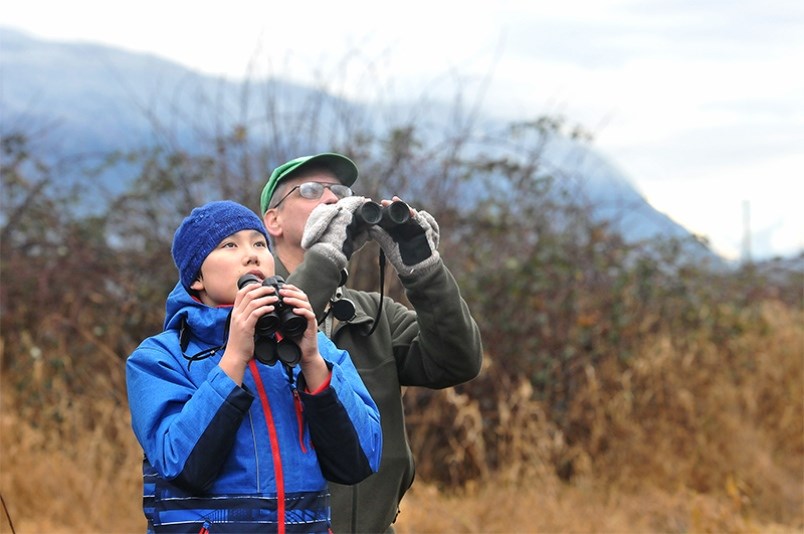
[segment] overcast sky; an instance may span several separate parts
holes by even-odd
[[[272,74],[304,81],[340,69],[345,92],[359,98],[369,70],[373,83],[386,79],[400,95],[409,90],[453,91],[456,78],[470,82],[482,97],[484,111],[505,118],[533,118],[542,113],[559,113],[595,134],[594,147],[619,167],[655,207],[692,231],[707,237],[717,252],[732,259],[743,253],[745,209],[748,205],[753,258],[804,250],[804,36],[804,0],[581,0],[409,1],[396,3],[362,0],[275,2],[260,0],[141,0],[137,1],[27,0],[7,3],[0,12],[0,24],[46,39],[83,40],[157,54],[203,72],[235,78]],[[353,74],[343,60],[364,67]]]

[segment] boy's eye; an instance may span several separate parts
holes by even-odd
[[[255,246],[260,247],[267,247],[267,243],[264,241],[259,241],[255,243]]]

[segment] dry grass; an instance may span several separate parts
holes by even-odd
[[[131,431],[128,410],[111,401],[69,403],[69,416],[59,421],[52,420],[46,429],[20,416],[8,388],[4,387],[2,394],[3,402],[0,417],[0,446],[2,453],[0,464],[0,488],[16,533],[119,532],[143,532],[145,527],[141,506],[141,451]],[[0,522],[0,532],[12,532],[6,516]]]
[[[482,487],[447,496],[425,483],[416,483],[403,502],[396,530],[400,534],[459,532],[470,533],[503,533],[522,532],[545,533],[604,533],[641,534],[650,532],[721,533],[801,533],[802,525],[784,525],[758,521],[744,517],[731,499],[682,491],[675,494],[649,489],[637,494],[611,494],[607,489],[585,484],[547,488],[540,483],[526,484],[517,487],[490,481]]]
[[[574,399],[571,414],[584,428],[584,446],[571,445],[549,420],[527,384],[499,381],[491,407],[497,425],[489,434],[478,398],[450,390],[442,393],[442,413],[411,414],[412,423],[443,428],[445,417],[453,423],[443,441],[450,469],[457,478],[469,470],[469,484],[437,486],[421,474],[403,502],[397,525],[398,534],[433,532],[498,533],[517,532],[663,532],[804,533],[804,337],[802,312],[771,304],[762,309],[763,332],[749,330],[719,345],[692,337],[682,346],[660,335],[650,342],[624,373],[605,368],[588,369],[586,382]],[[120,370],[104,369],[105,393],[88,377],[82,395],[69,395],[69,386],[33,363],[29,369],[0,377],[0,490],[17,533],[142,532],[146,526],[141,511],[141,452],[131,432]],[[413,432],[414,445],[423,466],[436,444]],[[569,480],[558,478],[560,464],[570,458],[575,472]],[[0,519],[0,533],[12,532],[5,514]]]

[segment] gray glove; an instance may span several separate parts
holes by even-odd
[[[301,243],[302,248],[306,250],[316,250],[320,251],[334,262],[340,270],[345,268],[352,254],[364,246],[369,238],[366,228],[360,225],[352,225],[354,211],[364,204],[369,199],[357,196],[344,197],[335,204],[321,204],[314,208],[307,221]]]
[[[437,250],[439,239],[439,226],[433,217],[425,211],[418,211],[415,217],[405,223],[390,228],[386,230],[378,225],[369,227],[369,234],[381,247],[399,275],[410,276],[422,276],[434,268],[440,260],[440,256]]]

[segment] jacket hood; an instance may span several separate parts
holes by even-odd
[[[164,329],[180,331],[183,323],[189,327],[194,337],[205,343],[212,345],[219,345],[224,342],[225,332],[228,317],[233,306],[217,307],[211,307],[204,304],[190,294],[179,281],[166,299],[166,311]]]

